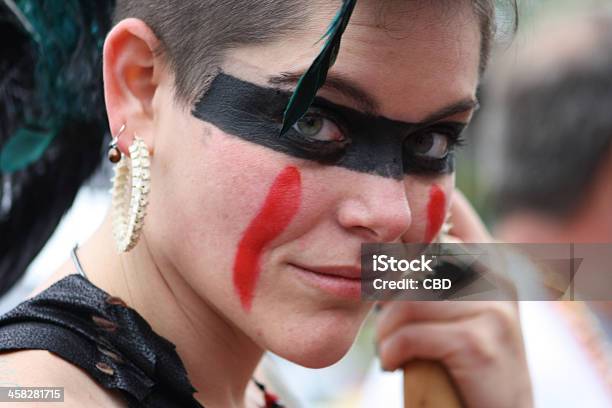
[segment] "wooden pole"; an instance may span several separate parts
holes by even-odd
[[[408,363],[404,368],[404,408],[462,408],[463,406],[458,392],[454,384],[452,379],[443,365],[434,361],[416,360]]]

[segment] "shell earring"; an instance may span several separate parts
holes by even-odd
[[[130,158],[120,154],[120,158],[114,168],[113,186],[111,190],[112,196],[113,218],[113,234],[119,252],[126,252],[132,249],[138,242],[144,221],[150,188],[150,162],[148,149],[143,139],[135,136],[134,140],[129,148]]]

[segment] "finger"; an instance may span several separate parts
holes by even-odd
[[[453,196],[452,204],[450,209],[452,226],[449,233],[467,243],[480,243],[491,242],[492,239],[485,226],[478,215],[465,196],[459,190],[455,190]]]
[[[376,335],[377,340],[381,341],[392,334],[403,326],[421,322],[461,321],[480,315],[487,315],[506,320],[513,317],[518,319],[518,310],[515,302],[479,301],[459,301],[437,302],[397,302],[389,303],[380,313],[377,318]]]
[[[443,302],[425,301],[419,302],[396,301],[392,302],[388,302],[380,312],[377,319],[377,339],[382,340],[390,334],[404,325],[415,322],[434,321],[442,321],[457,320],[467,318],[483,312],[488,306],[488,302],[453,301]]]
[[[385,340],[379,343],[378,352],[382,368],[391,371],[399,368],[414,359],[419,359],[434,360],[443,362],[457,351],[459,347],[458,342],[453,340],[460,336],[459,328],[456,323],[428,323],[417,323],[409,326],[405,326],[395,332]]]

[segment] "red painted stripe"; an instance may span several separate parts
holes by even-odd
[[[446,197],[444,192],[438,185],[433,185],[430,190],[430,196],[427,208],[427,219],[428,221],[425,236],[425,242],[429,243],[434,239],[439,232],[444,222],[446,214]]]
[[[298,211],[301,200],[301,176],[299,171],[296,167],[290,166],[284,169],[276,178],[270,188],[262,207],[246,229],[239,244],[234,264],[233,273],[234,285],[244,309],[249,311],[252,303],[253,295],[260,271],[260,255],[266,245],[280,235],[289,224]]]

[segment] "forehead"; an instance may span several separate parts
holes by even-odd
[[[365,0],[359,2],[343,38],[336,63],[329,74],[346,78],[366,91],[379,104],[381,114],[392,119],[417,122],[435,110],[460,100],[473,97],[478,81],[480,42],[479,24],[469,1],[435,1]],[[228,52],[223,70],[233,75],[266,86],[268,78],[286,72],[303,72],[308,68],[322,47],[321,36],[325,32],[337,9],[337,4],[325,2],[313,12],[312,17],[295,33],[276,42],[259,46],[235,49]],[[343,104],[342,95],[335,97]]]

